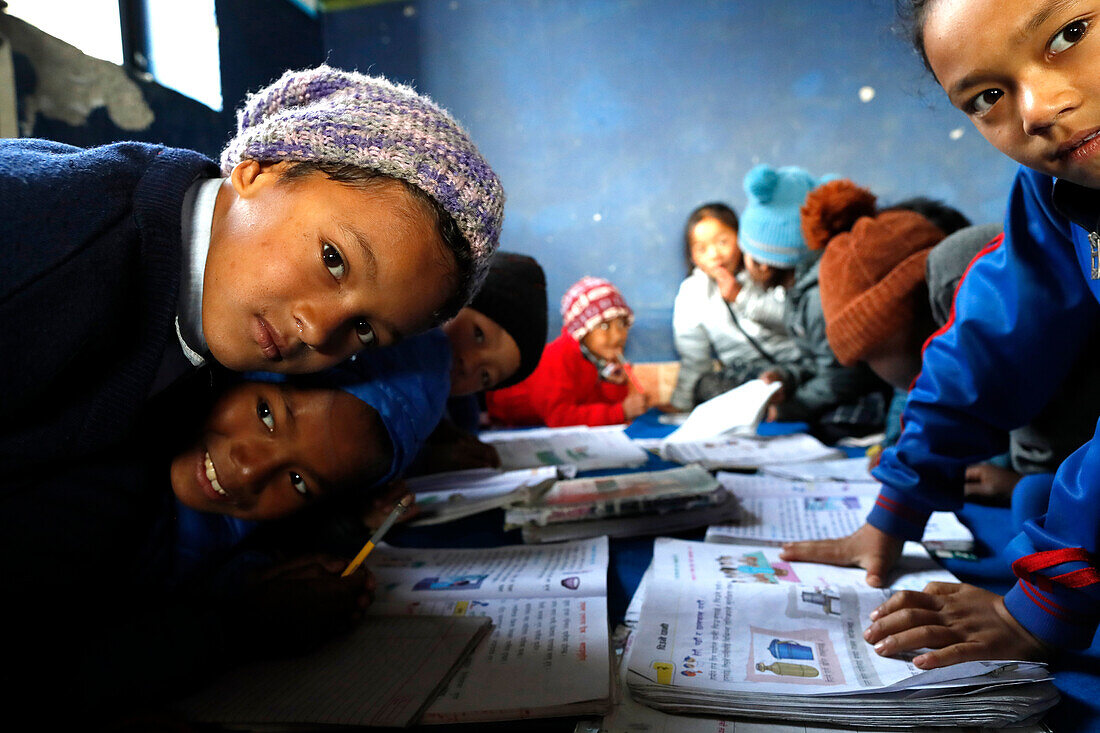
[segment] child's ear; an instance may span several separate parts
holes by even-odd
[[[237,164],[232,171],[229,177],[235,191],[241,198],[247,198],[278,180],[282,171],[283,163],[262,163],[258,161],[246,159]]]

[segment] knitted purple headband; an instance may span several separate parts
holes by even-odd
[[[409,182],[435,199],[454,219],[470,245],[473,264],[468,301],[481,285],[499,240],[505,197],[500,181],[470,139],[450,114],[411,88],[383,79],[321,65],[312,69],[286,72],[278,81],[249,96],[237,114],[238,132],[221,153],[221,171],[227,176],[241,160],[317,162],[350,165],[373,170]]]

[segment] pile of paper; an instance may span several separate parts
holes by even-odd
[[[966,663],[922,672],[906,658],[881,658],[861,637],[869,615],[892,591],[867,587],[862,570],[780,561],[776,548],[716,545],[658,538],[627,668],[626,682],[634,698],[654,708],[671,712],[866,726],[1001,726],[1032,722],[1059,699],[1044,664],[1008,660]],[[921,588],[930,580],[952,580],[951,575],[937,568],[919,546],[912,545],[904,558],[917,569],[898,578],[894,588]]]
[[[623,426],[606,426],[595,428],[577,426],[561,428],[541,428],[501,431],[487,431],[480,434],[479,439],[494,446],[500,456],[502,468],[507,470],[545,466],[572,466],[579,470],[589,470],[641,466],[649,460],[645,450],[633,443],[623,432]]]
[[[856,531],[865,521],[876,499],[881,484],[874,481],[798,481],[767,475],[749,475],[719,472],[718,481],[739,500],[742,512],[735,524],[717,523],[707,528],[707,542],[778,544],[790,541],[843,538]],[[974,549],[974,537],[970,530],[951,512],[934,512],[930,517],[921,541],[927,548],[937,550],[970,551]]]
[[[415,526],[445,523],[493,509],[529,502],[537,497],[562,476],[573,476],[577,472],[572,466],[562,467],[547,466],[508,471],[492,468],[469,469],[421,476],[405,480],[406,488],[415,495],[420,514],[410,525]]]
[[[809,461],[833,458],[841,455],[841,451],[827,446],[808,434],[794,434],[772,437],[750,436],[731,436],[718,439],[683,442],[667,442],[662,446],[661,454],[665,459],[682,463],[698,463],[708,469],[755,469],[774,464]]]
[[[529,503],[511,507],[505,511],[505,529],[521,528],[524,542],[530,544],[604,535],[616,537],[662,534],[705,526],[713,522],[735,521],[740,513],[736,499],[707,471],[696,465],[672,469],[583,478],[558,482],[548,491]]]

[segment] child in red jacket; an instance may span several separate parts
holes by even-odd
[[[544,424],[553,427],[572,425],[604,425],[628,422],[644,412],[647,407],[644,394],[630,391],[628,378],[623,365],[622,354],[634,315],[616,287],[602,278],[584,277],[572,286],[562,298],[563,333],[546,347],[537,368],[531,376],[517,385],[486,394],[488,412],[493,421],[510,425]]]

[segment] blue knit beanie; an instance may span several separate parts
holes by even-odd
[[[440,329],[435,329],[388,347],[379,349],[316,374],[294,376],[291,382],[302,387],[338,388],[350,393],[376,410],[392,442],[393,459],[386,473],[364,489],[379,486],[401,475],[417,455],[427,437],[436,427],[441,419],[450,388],[449,376],[451,353],[449,342]],[[288,381],[285,375],[265,373],[246,373],[246,379],[274,382]]]
[[[791,166],[777,169],[762,163],[749,171],[744,180],[744,187],[749,200],[740,220],[738,243],[742,251],[761,263],[775,267],[793,269],[808,250],[801,231],[800,208],[809,192],[825,180],[816,179],[802,168]]]

